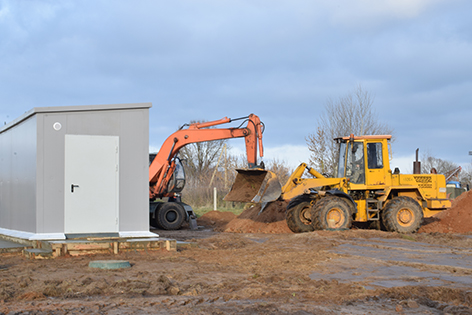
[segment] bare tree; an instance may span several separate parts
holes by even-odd
[[[187,174],[191,176],[196,177],[203,173],[208,173],[218,158],[221,150],[225,144],[225,140],[214,140],[216,141],[211,141],[196,143],[192,143],[187,145],[180,150],[179,157],[185,160]]]
[[[421,155],[421,172],[424,173],[431,173],[432,169],[435,169],[438,174],[445,174],[457,168],[458,166],[456,163],[438,158],[433,156],[432,155],[429,151],[428,151]]]
[[[313,166],[323,173],[333,175],[335,172],[337,157],[336,145],[333,140],[338,137],[346,136],[353,134],[357,136],[371,134],[393,134],[393,129],[379,120],[373,106],[374,99],[369,92],[363,89],[361,85],[358,85],[355,91],[339,98],[335,101],[331,99],[328,100],[324,112],[318,117],[318,127],[315,133],[309,135],[306,140],[309,149],[311,153],[310,162]]]
[[[432,156],[432,154],[428,151],[421,155],[421,173],[431,173],[433,167],[438,174],[443,174],[446,176],[450,175],[451,173],[459,167],[459,165],[453,162]],[[450,180],[459,181],[464,188],[469,184],[469,188],[472,183],[472,163],[460,168],[462,169],[454,175]]]
[[[186,184],[183,193],[183,200],[197,207],[210,206],[212,199],[212,190],[209,186],[210,181],[222,149],[226,142],[224,138],[223,140],[208,141],[197,143],[191,143],[180,149],[179,154],[180,159],[183,160],[186,174]],[[191,121],[191,123],[200,122],[204,122],[202,121]]]
[[[292,168],[291,170],[287,165],[287,162],[284,160],[274,159],[270,159],[266,164],[266,170],[268,170],[274,173],[278,176],[277,177],[282,186],[286,183],[292,172]]]
[[[467,165],[462,169],[462,170],[460,174],[460,181],[462,185],[463,188],[467,188],[469,190],[472,185],[472,163]]]
[[[221,151],[227,140],[223,139],[224,140],[218,140],[201,142],[197,143],[191,143],[182,148],[179,153],[179,157],[183,160],[185,160],[186,171],[187,177],[199,180],[203,175],[207,175],[218,159]],[[205,121],[191,121],[191,123],[203,122]]]

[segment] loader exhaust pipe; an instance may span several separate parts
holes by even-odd
[[[421,163],[418,156],[419,148],[417,148],[416,153],[416,161],[413,162],[413,174],[421,174]]]
[[[258,169],[236,169],[238,173],[230,191],[224,198],[225,201],[249,202],[256,203],[265,203],[277,200],[281,194],[281,185],[275,173],[266,170]]]

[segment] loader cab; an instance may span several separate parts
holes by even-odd
[[[337,178],[347,178],[352,186],[362,189],[367,188],[366,186],[380,186],[385,185],[390,182],[390,177],[388,173],[389,168],[388,145],[388,141],[392,137],[389,135],[380,135],[356,137],[352,136],[334,139],[339,145],[338,163],[337,174]]]
[[[356,184],[365,184],[364,142],[345,141],[340,143],[339,150],[339,155],[337,175],[338,178],[342,178],[344,177],[348,178],[351,183]]]

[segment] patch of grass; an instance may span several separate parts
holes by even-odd
[[[416,240],[413,236],[409,235],[402,234],[401,237],[401,238],[412,241],[416,241]]]
[[[238,216],[240,214],[244,211],[244,208],[240,207],[242,208],[218,208],[217,210],[221,212],[231,212]],[[193,209],[197,217],[201,217],[203,215],[208,212],[213,211],[213,208],[207,207],[200,207],[202,208],[197,208]]]

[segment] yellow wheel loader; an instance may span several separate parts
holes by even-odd
[[[389,145],[390,135],[352,136],[335,139],[339,146],[339,157],[336,178],[328,178],[303,163],[292,173],[286,184],[282,187],[279,199],[290,201],[287,207],[286,220],[289,228],[296,233],[327,229],[349,229],[353,222],[359,222],[370,223],[378,227],[382,227],[388,231],[395,231],[401,233],[409,233],[418,231],[424,217],[429,217],[452,206],[446,195],[446,184],[444,175],[438,174],[401,174],[397,169],[392,172],[389,161]],[[306,172],[314,178],[305,178],[301,176]]]

